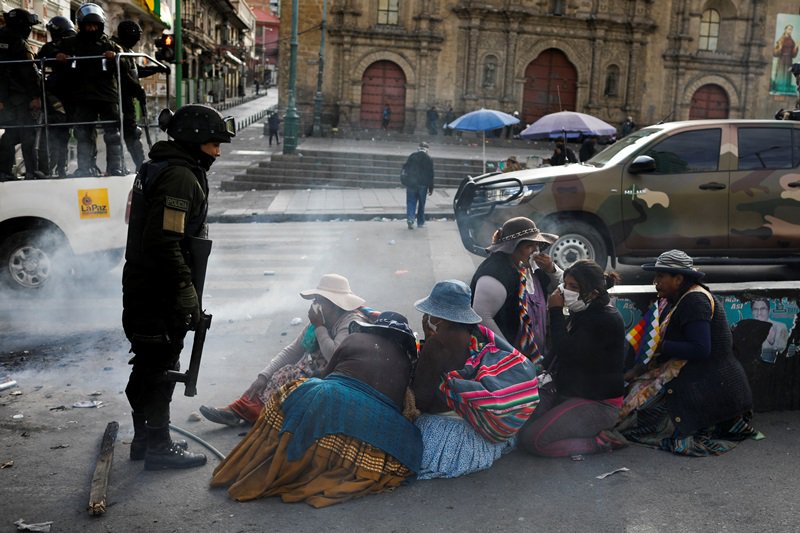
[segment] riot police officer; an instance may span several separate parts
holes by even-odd
[[[20,143],[26,170],[26,178],[30,179],[44,176],[39,173],[36,149],[36,130],[33,126],[37,121],[41,112],[41,79],[37,66],[32,63],[0,63],[0,124],[12,126],[32,126],[28,127],[7,128],[0,140],[0,180],[17,179],[12,170],[15,163],[15,146]],[[0,29],[0,61],[34,60],[34,55],[27,42],[33,26],[39,24],[38,16],[18,7],[4,14],[5,26]]]
[[[64,62],[45,61],[44,68],[47,76],[45,80],[48,123],[56,127],[48,127],[48,151],[43,154],[42,149],[42,143],[40,139],[40,168],[43,172],[61,177],[66,177],[69,135],[71,127],[57,125],[71,120],[74,103],[70,97],[67,66]],[[76,35],[75,25],[68,18],[61,16],[52,17],[47,23],[46,27],[50,35],[51,41],[44,44],[40,49],[37,55],[37,59],[55,59],[58,51],[58,46],[62,39]]]
[[[134,100],[139,102],[141,111],[146,112],[146,94],[138,79],[158,73],[168,73],[170,69],[157,66],[140,66],[130,57],[126,57],[122,60],[126,63],[130,76],[123,77],[121,85],[123,122],[123,134],[127,149],[133,160],[137,172],[144,160],[144,153],[141,140],[142,130],[137,124]],[[132,20],[122,20],[117,27],[117,33],[112,39],[126,52],[131,52],[141,38],[142,30],[138,23]]]
[[[201,319],[201,300],[197,288],[202,286],[205,264],[197,249],[208,242],[206,221],[208,186],[206,173],[220,152],[220,143],[229,142],[236,133],[232,118],[224,119],[215,109],[202,105],[186,105],[173,114],[165,109],[159,117],[159,125],[173,139],[155,143],[134,182],[123,278],[123,326],[134,356],[130,362],[133,366],[126,391],[131,407],[135,434],[130,451],[132,460],[145,459],[145,469],[189,468],[206,464],[205,455],[187,452],[184,445],[172,441],[169,434],[170,404],[175,384],[165,379],[169,370],[177,370],[185,336]]]
[[[75,122],[93,122],[99,120],[107,122],[102,125],[106,150],[106,175],[126,175],[121,144],[118,83],[115,57],[122,49],[104,34],[106,15],[97,4],[87,3],[79,6],[76,17],[79,32],[75,36],[62,39],[58,46],[58,58],[69,63],[69,83],[75,103],[74,116]],[[78,168],[74,175],[97,175],[96,158],[96,133],[94,124],[85,124],[74,127],[78,144],[77,148]],[[121,64],[121,76],[130,76],[128,70]],[[87,56],[93,59],[73,59],[77,57]]]

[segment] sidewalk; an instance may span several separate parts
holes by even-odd
[[[209,222],[270,222],[343,219],[368,220],[375,218],[405,218],[405,189],[398,184],[398,188],[364,189],[330,189],[326,188],[238,192],[225,192],[220,189],[220,182],[245,172],[248,166],[256,164],[261,156],[267,161],[273,153],[280,153],[284,145],[268,146],[262,131],[262,121],[258,121],[238,132],[230,147],[223,147],[223,155],[215,164],[210,175]],[[302,138],[298,140],[297,155],[302,156],[304,150],[407,155],[417,149],[417,143],[405,141],[395,142],[375,139],[325,138]],[[514,154],[523,162],[528,156],[545,157],[550,153],[550,145],[532,144],[530,149],[521,152],[518,145],[513,146],[501,139],[488,140],[486,148],[486,161],[501,161]],[[464,134],[464,144],[437,144],[435,140],[428,140],[430,147],[429,152],[435,161],[437,157],[458,157],[467,160],[482,161],[482,152],[479,140]],[[435,189],[433,196],[428,197],[425,211],[430,218],[453,217],[453,201],[456,189]],[[276,93],[272,91],[268,97],[259,98],[226,110],[225,114],[234,116],[238,124],[246,121],[255,114],[278,103]]]

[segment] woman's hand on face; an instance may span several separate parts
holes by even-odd
[[[550,295],[548,299],[548,308],[564,307],[565,302],[563,294],[560,289],[556,288]]]
[[[310,307],[308,312],[308,316],[310,323],[316,327],[320,327],[324,326],[323,314],[320,305],[312,303]]]
[[[544,271],[549,273],[553,273],[556,271],[554,263],[552,257],[543,252],[534,255],[533,259],[537,266]]]

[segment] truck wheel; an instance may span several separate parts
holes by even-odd
[[[38,290],[45,286],[53,276],[57,253],[62,249],[62,241],[58,237],[31,230],[25,230],[10,235],[0,246],[0,282],[11,289],[22,290]]]
[[[608,253],[603,239],[599,232],[585,222],[573,220],[569,220],[550,227],[547,231],[551,231],[559,235],[558,240],[552,244],[548,252],[559,267],[565,269],[577,261],[587,259],[595,261],[601,268],[605,269],[608,262]]]

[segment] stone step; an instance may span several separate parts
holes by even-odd
[[[276,170],[256,167],[247,170],[246,174],[235,175],[233,181],[261,182],[274,184],[279,183],[287,183],[304,182],[310,186],[324,185],[330,183],[340,183],[355,187],[361,187],[374,186],[383,188],[400,186],[398,175],[354,172],[342,172],[333,174],[321,172],[313,172],[296,169],[290,169]],[[436,187],[456,187],[464,180],[465,175],[449,177],[436,177],[435,182]]]
[[[370,179],[362,177],[355,178],[347,177],[343,178],[311,179],[307,176],[281,176],[277,177],[257,176],[244,176],[240,175],[231,180],[225,180],[221,182],[221,190],[228,192],[258,190],[283,189],[327,188],[338,189],[375,188],[397,188],[400,183]],[[452,187],[452,185],[441,184],[442,186]]]
[[[334,177],[344,174],[352,174],[366,176],[373,176],[395,181],[399,180],[400,168],[392,166],[365,166],[323,163],[315,163],[286,165],[278,164],[253,166],[245,170],[246,174],[251,175],[294,174],[301,173],[309,175]],[[442,179],[451,180],[455,179],[459,181],[468,175],[476,176],[480,174],[479,170],[470,167],[466,168],[455,167],[447,169],[441,169],[437,167],[434,174],[437,180]]]

